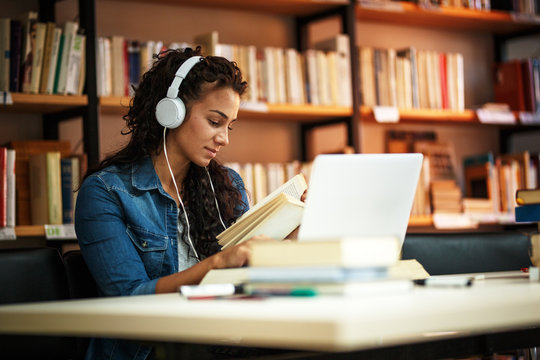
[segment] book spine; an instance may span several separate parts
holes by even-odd
[[[60,66],[57,70],[59,73],[57,88],[57,93],[62,94],[66,94],[66,89],[68,74],[69,65],[70,59],[70,55],[73,47],[73,43],[77,34],[78,27],[78,23],[72,22],[66,22],[64,29],[64,36]]]
[[[68,66],[66,74],[66,80],[65,93],[72,95],[77,95],[79,87],[79,79],[82,68],[82,64],[83,48],[85,41],[84,35],[80,34],[76,34],[72,42],[71,50],[69,51],[69,55]]]
[[[62,197],[61,180],[60,157],[60,152],[49,152],[47,155],[47,174],[48,194],[49,224],[62,224]]]
[[[10,79],[10,36],[11,27],[10,23],[12,21],[8,18],[0,18],[0,91],[9,91]]]
[[[540,222],[540,204],[530,204],[528,205],[516,206],[515,210],[515,214],[516,222]]]
[[[16,20],[11,20],[10,39],[10,88],[9,88],[11,92],[18,92],[20,89],[20,78],[22,42],[22,26],[21,22]]]
[[[55,28],[53,32],[53,36],[51,48],[51,51],[48,69],[44,69],[44,71],[48,71],[47,81],[45,87],[44,93],[49,94],[54,94],[54,86],[57,72],[59,52],[60,52],[60,43],[62,32],[61,28]]]
[[[47,27],[46,23],[38,22],[36,25],[35,41],[33,50],[32,67],[30,83],[29,92],[35,94],[39,93],[41,76],[43,65],[45,42]]]
[[[6,217],[7,209],[7,148],[3,147],[0,147],[0,227],[4,227],[7,226],[7,215]]]
[[[6,165],[7,169],[6,173],[7,181],[7,198],[6,215],[7,227],[14,227],[16,223],[16,169],[15,165],[16,155],[16,151],[12,149],[7,149],[7,158]]]
[[[73,173],[72,158],[61,158],[61,172],[62,214],[62,223],[67,224],[73,223],[73,198],[72,194],[73,190]]]

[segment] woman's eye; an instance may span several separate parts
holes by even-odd
[[[219,126],[219,122],[211,120],[208,120],[212,126],[218,127]]]

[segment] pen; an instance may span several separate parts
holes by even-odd
[[[414,284],[418,285],[430,287],[467,287],[472,285],[473,281],[473,277],[430,277],[430,278],[414,280]]]
[[[180,286],[179,290],[182,295],[188,298],[208,298],[212,297],[225,296],[244,293],[243,285],[237,285],[230,283],[225,283],[223,284],[215,284],[193,285],[184,285]]]
[[[315,289],[308,287],[294,287],[290,289],[268,288],[263,289],[253,288],[247,284],[243,290],[248,294],[255,296],[281,296],[304,297],[312,297],[317,295],[317,291]]]

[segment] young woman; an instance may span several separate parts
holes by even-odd
[[[78,194],[75,218],[75,228],[82,254],[103,296],[116,296],[176,292],[182,284],[197,284],[210,269],[242,266],[246,264],[249,251],[249,242],[221,251],[215,237],[249,208],[243,181],[237,173],[219,164],[215,158],[221,148],[229,143],[229,134],[238,114],[240,98],[247,86],[238,67],[224,58],[211,56],[201,57],[198,49],[170,50],[160,54],[153,66],[143,77],[137,88],[128,112],[124,117],[127,123],[126,135],[132,135],[128,144],[117,152],[103,160],[97,168],[86,175]],[[108,358],[121,359],[147,359],[152,349],[140,343],[103,339],[92,339],[87,355],[88,359]]]

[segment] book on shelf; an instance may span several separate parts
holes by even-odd
[[[0,228],[7,226],[7,147],[0,147]]]
[[[397,262],[401,250],[400,242],[394,237],[373,237],[359,238],[351,237],[349,238],[329,239],[325,241],[257,241],[252,244],[249,259],[249,264],[254,267],[307,266],[332,266],[355,267],[380,267],[389,266]]]
[[[10,28],[10,78],[9,91],[14,92],[18,92],[20,89],[21,65],[22,59],[22,47],[23,27],[21,21],[16,19],[11,19]]]
[[[43,61],[47,28],[47,24],[42,22],[37,22],[35,26],[35,33],[33,41],[32,50],[32,64],[30,82],[29,87],[24,90],[27,92],[35,94],[39,93],[40,83],[43,66]]]
[[[125,51],[127,47],[126,39],[122,36],[118,35],[111,36],[111,63],[112,85],[112,96],[128,96],[126,83],[129,81],[126,76],[127,71],[127,55]]]
[[[201,34],[194,36],[193,41],[194,46],[201,45],[201,51],[204,56],[217,56],[217,49],[219,42],[219,33],[216,31],[212,31],[210,32]]]
[[[30,183],[29,168],[29,156],[37,154],[52,151],[59,151],[62,157],[66,157],[70,155],[71,151],[71,145],[69,141],[37,140],[16,140],[7,144],[7,147],[16,151],[16,163],[15,165],[17,173],[16,180],[16,213],[17,225],[31,225]]]
[[[69,157],[60,159],[61,165],[61,183],[62,205],[62,223],[67,224],[72,224],[74,220],[74,212],[77,194],[76,191],[78,188],[80,180],[80,174],[79,157]]]
[[[540,222],[540,204],[528,204],[515,207],[515,218],[516,222]]]
[[[51,69],[56,70],[56,63],[58,47],[58,43],[60,32],[60,28],[58,28],[54,22],[46,22],[46,34],[44,48],[44,52],[42,66],[41,76],[39,88],[39,92],[44,94],[49,93],[53,93],[51,88],[51,92],[47,92],[48,84],[50,78],[54,79],[54,70],[51,74]]]
[[[336,98],[335,103],[344,107],[352,106],[351,62],[349,38],[348,34],[338,34],[333,37],[321,40],[314,44],[314,49],[325,51],[330,56],[332,65],[331,69],[337,78],[333,78],[332,85],[336,87],[335,94]]]
[[[534,189],[518,189],[516,192],[516,203],[519,205],[536,204],[540,204],[540,191],[539,187]]]
[[[512,110],[523,111],[526,109],[524,78],[522,71],[523,67],[520,60],[514,60],[495,64],[495,74],[494,88],[495,102],[508,104]]]
[[[10,69],[10,54],[11,22],[11,18],[0,18],[0,91],[9,91]]]
[[[6,226],[10,227],[14,227],[16,223],[16,169],[15,165],[16,157],[16,151],[12,149],[7,149],[6,172],[7,193],[6,195],[7,199],[6,204]]]
[[[59,94],[67,94],[66,87],[68,79],[68,71],[70,66],[71,56],[73,49],[73,45],[80,25],[77,22],[67,21],[64,25],[62,33],[61,44],[59,50],[58,65],[55,77],[54,89],[54,93]]]
[[[36,25],[38,21],[38,13],[34,11],[28,11],[23,16],[21,21],[23,26],[22,33],[23,37],[22,40],[21,63],[21,72],[19,90],[23,92],[29,92],[31,84],[33,56],[33,44],[36,33]]]
[[[29,156],[30,193],[31,217],[33,225],[56,224],[62,224],[62,200],[61,179],[60,152],[56,151],[52,151]]]
[[[219,244],[224,248],[238,244],[249,239],[254,236],[263,234],[275,239],[282,240],[299,226],[301,221],[304,205],[300,199],[307,187],[306,181],[301,173],[292,178],[265,198],[244,214],[233,224],[217,236]]]
[[[65,93],[71,95],[80,95],[82,92],[82,87],[84,86],[85,72],[85,48],[86,36],[82,34],[76,34],[72,42],[72,47],[69,53],[68,69],[66,75],[66,82]]]

